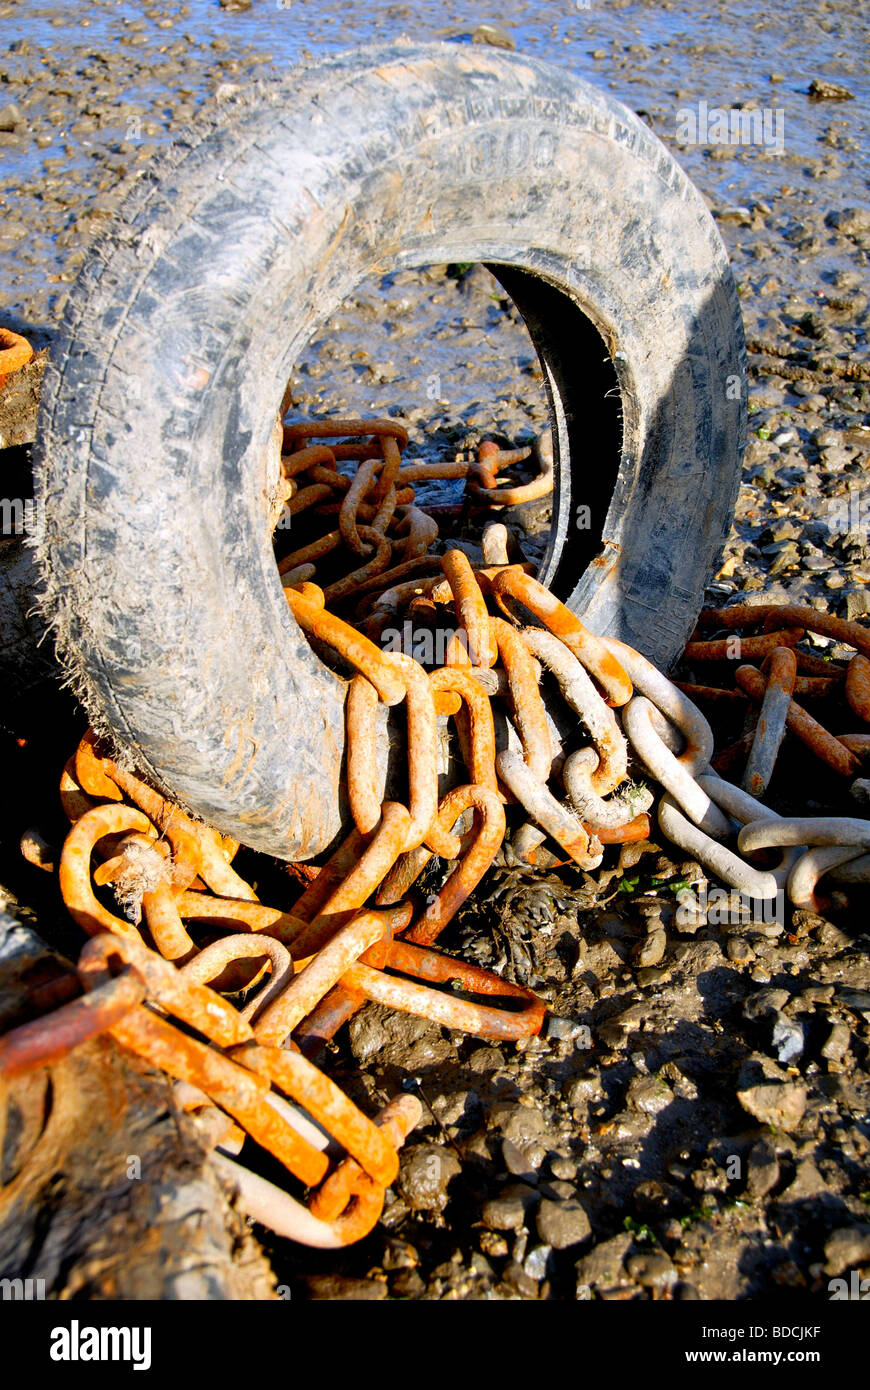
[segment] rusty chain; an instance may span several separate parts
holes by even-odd
[[[664,789],[657,815],[662,832],[739,891],[767,899],[786,887],[797,905],[813,904],[816,881],[828,868],[855,882],[868,876],[870,821],[782,819],[760,803],[787,730],[842,774],[854,776],[870,744],[870,734],[834,738],[794,701],[802,679],[840,688],[854,713],[870,721],[870,631],[807,609],[766,607],[703,612],[700,629],[764,623],[769,631],[743,640],[742,656],[763,662],[736,668],[737,691],[672,682],[631,647],[593,633],[520,563],[510,564],[505,527],[491,524],[483,538],[483,564],[456,547],[433,554],[439,526],[415,501],[412,482],[464,477],[470,497],[514,506],[553,484],[551,443],[538,444],[539,480],[502,489],[496,475],[529,451],[507,453],[484,441],[477,464],[402,464],[407,432],[393,420],[336,420],[283,426],[284,453],[276,498],[292,517],[315,518],[322,532],[278,561],[287,604],[304,632],[346,672],[347,791],[353,829],[321,867],[298,866],[301,893],[286,907],[267,906],[231,865],[239,845],[189,815],[111,759],[89,731],[61,774],[61,802],[72,824],[59,857],[32,831],[21,847],[31,862],[57,870],[64,902],[87,937],[75,979],[84,993],[0,1038],[0,1076],[47,1064],[102,1031],[176,1080],[191,1110],[211,1117],[221,1138],[216,1160],[249,1212],[299,1241],[331,1247],[359,1239],[375,1225],[398,1166],[397,1151],[420,1117],[420,1105],[405,1095],[369,1121],[310,1058],[368,999],[482,1037],[508,1041],[540,1032],[546,1007],[531,991],[431,948],[506,845],[511,817],[513,855],[532,865],[547,839],[582,870],[600,865],[604,845],[648,838],[653,792],[628,780],[629,757]],[[720,778],[711,728],[695,701],[759,708],[738,747],[721,755],[727,767],[747,757],[742,789]],[[407,800],[382,799],[376,756],[380,705],[403,723],[407,753]],[[441,661],[424,661],[377,645],[388,624],[406,615],[451,634]],[[270,1151],[311,1194],[307,1205],[230,1159],[245,1135]],[[808,629],[857,648],[848,668],[822,674],[798,645]],[[453,725],[468,780],[439,796],[439,730]],[[567,758],[548,708],[550,679],[586,737]],[[422,906],[410,893],[435,854],[451,866],[445,882]],[[728,639],[694,638],[685,649],[689,664],[729,657]],[[786,850],[778,869],[757,868],[747,856],[774,846]],[[451,983],[487,1002],[472,1002],[442,987]],[[332,1143],[344,1151],[334,1165],[323,1151]],[[125,915],[105,905],[111,890]]]

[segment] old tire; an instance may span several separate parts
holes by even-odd
[[[712,561],[727,531],[736,492],[743,436],[743,348],[739,309],[724,250],[699,194],[646,126],[612,98],[565,72],[525,57],[448,45],[379,47],[326,59],[279,84],[257,87],[177,142],[134,190],[70,293],[60,348],[46,374],[40,428],[39,488],[46,510],[41,554],[47,612],[90,716],[149,774],[226,833],[284,858],[320,852],[338,833],[344,683],[318,661],[287,611],[273,561],[266,523],[266,442],[293,361],[315,327],[368,273],[448,261],[488,263],[523,312],[541,358],[551,402],[559,459],[554,534],[543,577],[599,630],[625,639],[662,664],[673,659],[694,618]]]

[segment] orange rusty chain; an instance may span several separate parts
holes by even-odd
[[[507,488],[498,487],[495,475],[501,468],[524,460],[532,451],[528,448],[504,452],[489,440],[480,444],[477,463],[402,464],[401,452],[407,445],[407,432],[398,422],[386,419],[321,421],[283,426],[282,483],[278,489],[287,520],[305,515],[330,518],[338,512],[338,527],[313,538],[282,559],[278,569],[288,583],[300,576],[300,567],[306,567],[305,579],[315,578],[320,565],[333,559],[342,545],[366,563],[325,586],[326,603],[339,603],[388,571],[404,564],[423,557],[438,535],[438,524],[425,507],[416,507],[413,483],[464,477],[469,499],[479,504],[508,507],[548,495],[553,489],[553,448],[551,432],[545,430],[534,446],[539,475],[529,483]],[[339,463],[356,463],[353,477],[339,471]]]
[[[0,1040],[0,1076],[53,1061],[103,1030],[201,1095],[201,1107],[221,1110],[315,1191],[308,1207],[220,1154],[217,1161],[250,1210],[299,1240],[330,1247],[361,1238],[377,1220],[398,1161],[395,1154],[417,1120],[402,1097],[371,1124],[308,1058],[368,999],[498,1041],[540,1032],[546,1005],[529,991],[431,948],[503,848],[515,793],[528,816],[514,840],[529,864],[549,834],[580,865],[599,863],[602,845],[648,837],[651,793],[627,782],[626,733],[635,758],[684,802],[661,805],[664,832],[734,885],[767,894],[788,878],[805,899],[828,860],[805,862],[789,849],[781,872],[758,871],[722,842],[733,826],[776,814],[740,789],[709,774],[713,734],[694,702],[632,648],[595,635],[520,564],[509,564],[505,527],[490,527],[479,565],[457,547],[432,555],[438,527],[408,497],[411,482],[429,480],[442,465],[401,465],[407,434],[397,421],[338,420],[283,426],[282,496],[293,514],[337,516],[339,525],[279,562],[287,603],[301,627],[347,671],[347,786],[353,828],[319,869],[297,866],[306,886],[287,908],[268,907],[231,865],[239,845],[199,822],[114,762],[88,732],[61,777],[61,800],[72,825],[59,856],[32,831],[21,844],[31,863],[57,867],[64,901],[91,942],[82,952],[78,974],[88,993]],[[870,630],[829,620],[860,652],[839,681],[796,644],[824,618],[812,609],[749,609],[773,630],[756,638],[690,643],[687,660],[722,660],[742,640],[744,656],[773,663],[737,671],[744,694],[717,690],[719,697],[777,702],[771,735],[762,717],[755,734],[762,774],[768,778],[784,726],[804,738],[813,721],[790,697],[803,692],[794,670],[844,690],[851,709],[867,717]],[[451,608],[456,625],[440,666],[428,671],[412,657],[376,645],[385,621],[409,612],[437,624]],[[407,804],[383,796],[375,754],[380,705],[403,721],[408,752]],[[560,742],[538,687],[550,671],[588,739],[563,767],[569,803],[562,805],[546,785],[561,768]],[[439,721],[453,719],[469,781],[438,797]],[[452,866],[439,891],[419,904],[408,894],[434,854]],[[822,730],[851,774],[868,754],[870,735],[833,736]],[[315,1129],[292,1106],[300,1105],[348,1154],[331,1173]],[[353,556],[352,573],[311,581],[343,548]],[[484,442],[480,463],[494,473],[516,459]],[[449,463],[438,476],[482,479],[481,470]],[[508,747],[498,754],[493,700],[507,725]],[[354,622],[327,609],[361,598]],[[200,1042],[165,1019],[168,1011],[203,1035]],[[104,904],[107,887],[126,910],[122,917]],[[700,616],[703,625],[732,626],[716,612]],[[461,998],[441,987],[452,982],[479,1001]],[[337,471],[343,461],[358,464],[353,479]]]

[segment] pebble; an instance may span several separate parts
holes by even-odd
[[[546,1135],[548,1128],[546,1118],[539,1109],[533,1108],[536,1103],[532,1097],[524,1096],[529,1104],[518,1102],[499,1102],[489,1108],[486,1117],[487,1128],[499,1128],[504,1136],[520,1148],[525,1148],[534,1141]]]
[[[638,971],[637,978],[637,983],[639,987],[645,989],[650,987],[667,983],[672,977],[672,972],[666,968],[647,967]]]
[[[863,1017],[866,1021],[870,1022],[870,990],[853,988],[849,986],[839,985],[837,989],[837,1000],[849,1010]]]
[[[772,1048],[779,1062],[784,1064],[791,1063],[802,1054],[804,1047],[804,1035],[802,1026],[780,1012],[773,1015]]]
[[[537,1194],[528,1186],[521,1184],[510,1184],[496,1196],[487,1200],[482,1207],[482,1219],[485,1226],[494,1231],[506,1231],[517,1230],[524,1225],[527,1211],[538,1201]]]
[[[578,1289],[586,1287],[610,1288],[625,1278],[623,1259],[633,1242],[633,1237],[629,1232],[620,1233],[597,1245],[577,1262],[575,1269]]]
[[[626,1095],[626,1103],[645,1114],[655,1116],[668,1107],[674,1099],[673,1093],[668,1085],[657,1077],[640,1075],[633,1078],[628,1087]]]
[[[782,1194],[782,1202],[792,1202],[804,1200],[820,1196],[828,1191],[827,1184],[813,1162],[809,1159],[804,1159],[798,1163],[795,1173],[795,1177]]]
[[[738,1099],[745,1110],[762,1123],[771,1125],[776,1128],[790,1131],[798,1126],[806,1109],[807,1093],[804,1086],[794,1082],[768,1082],[747,1087],[737,1092]]]
[[[461,1172],[461,1164],[452,1149],[428,1142],[404,1149],[399,1175],[395,1183],[402,1198],[411,1210],[441,1212],[449,1201],[448,1186],[451,1180]]]
[[[632,1279],[643,1287],[659,1290],[670,1289],[677,1281],[678,1277],[676,1269],[669,1257],[662,1252],[632,1254],[625,1261],[626,1270]]]
[[[495,25],[487,24],[479,24],[472,34],[472,42],[487,45],[506,50],[512,51],[516,49],[516,41],[507,31]]]
[[[418,1299],[426,1292],[426,1284],[419,1272],[415,1269],[404,1269],[397,1273],[390,1281],[390,1295],[395,1298],[408,1299]]]
[[[870,1224],[861,1223],[836,1229],[827,1239],[824,1246],[825,1262],[825,1272],[831,1276],[837,1276],[850,1267],[870,1260]]]
[[[336,1274],[310,1275],[305,1282],[309,1299],[313,1301],[342,1301],[346,1300],[361,1301],[382,1301],[388,1299],[389,1291],[387,1283],[380,1280],[347,1277]]]
[[[566,1199],[555,1201],[544,1199],[541,1203],[536,1215],[536,1228],[542,1242],[557,1250],[565,1249],[580,1243],[591,1236],[591,1228],[588,1216],[580,1202],[575,1199]]]
[[[495,1230],[485,1229],[479,1234],[479,1243],[482,1254],[491,1258],[500,1258],[506,1256],[509,1252],[509,1247],[505,1237]]]
[[[535,1146],[524,1152],[508,1138],[502,1140],[501,1150],[502,1158],[507,1171],[513,1175],[533,1184],[537,1181],[537,1170],[541,1164],[543,1153],[541,1146]]]
[[[539,1282],[546,1278],[552,1264],[552,1245],[542,1244],[532,1248],[523,1261],[523,1270],[526,1275]]]
[[[791,996],[787,990],[779,988],[756,991],[745,1000],[742,1011],[745,1019],[753,1021],[763,1018],[769,1014],[779,1012],[788,1001]]]
[[[653,967],[659,965],[665,954],[667,947],[667,938],[664,929],[652,930],[633,950],[632,957],[634,964],[641,967]]]
[[[749,1196],[756,1200],[761,1199],[776,1187],[780,1177],[780,1169],[776,1153],[771,1144],[765,1139],[760,1139],[753,1144],[747,1157],[747,1166],[746,1189]]]
[[[728,937],[725,944],[725,953],[728,959],[735,963],[742,964],[750,962],[756,958],[753,949],[743,937]]]
[[[558,1155],[548,1157],[548,1166],[553,1178],[557,1180],[570,1181],[576,1177],[577,1165],[574,1160]]]
[[[851,1038],[851,1032],[847,1025],[841,1022],[837,1022],[832,1027],[827,1039],[821,1049],[821,1054],[827,1061],[840,1064],[849,1048]]]
[[[13,132],[24,124],[24,119],[20,110],[13,102],[0,107],[0,131],[5,132]]]

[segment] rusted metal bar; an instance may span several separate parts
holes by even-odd
[[[784,646],[776,646],[767,660],[766,684],[752,745],[742,781],[743,789],[755,797],[761,797],[768,786],[786,729],[786,721],[796,680],[797,664],[793,651]]]
[[[395,1180],[399,1166],[396,1151],[381,1130],[359,1110],[334,1082],[299,1053],[256,1043],[233,1048],[229,1055],[233,1060],[256,1074],[266,1078],[287,1096],[301,1104],[347,1151],[374,1181],[385,1187]]]
[[[851,661],[847,669],[845,681],[845,692],[847,701],[856,714],[866,722],[870,722],[870,660],[861,655],[856,655]]]
[[[510,566],[497,572],[490,580],[491,590],[496,599],[513,598],[520,602],[552,632],[559,637],[603,688],[614,705],[624,705],[632,696],[632,683],[624,668],[608,649],[604,642],[589,631],[572,612],[548,590],[519,566]]]
[[[298,474],[318,466],[326,467],[329,471],[337,476],[335,454],[328,446],[316,445],[295,450],[291,453],[283,453],[281,459],[281,466],[284,476],[289,479],[295,478]]]
[[[115,803],[95,807],[83,815],[73,824],[62,848],[59,871],[59,884],[64,903],[75,921],[88,935],[108,931],[119,937],[141,942],[140,934],[133,925],[109,912],[95,897],[91,883],[91,858],[96,844],[104,835],[135,831],[152,838],[158,834],[148,817],[137,809]]]
[[[495,769],[495,737],[492,710],[488,696],[477,681],[465,671],[459,668],[444,667],[430,673],[428,677],[431,687],[436,694],[454,693],[464,704],[469,718],[469,744],[466,757],[466,764],[471,783],[490,788],[493,792],[497,792],[497,781]]]
[[[365,911],[357,914],[330,939],[280,993],[258,1016],[255,1029],[258,1040],[282,1046],[300,1022],[309,1015],[320,1001],[369,947],[380,941],[391,942],[394,912]]]
[[[696,772],[667,748],[656,730],[653,719],[654,705],[644,696],[635,696],[623,712],[623,727],[635,751],[655,779],[661,783],[696,824],[708,834],[718,838],[725,838],[729,832],[728,822],[695,780]]]
[[[698,620],[698,627],[725,627],[730,628],[774,622],[783,627],[801,627],[818,635],[827,636],[854,647],[864,655],[870,656],[870,630],[856,622],[844,620],[807,606],[770,604],[756,606],[741,604],[729,608],[701,610]]]
[[[368,579],[381,573],[388,568],[392,555],[392,543],[375,528],[361,525],[356,528],[357,534],[363,542],[370,542],[375,549],[375,554],[363,565],[349,574],[327,586],[324,590],[325,603],[338,602],[356,592],[357,583]]]
[[[145,981],[128,965],[121,974],[107,980],[89,994],[64,1004],[49,1014],[20,1026],[0,1037],[0,1077],[9,1079],[58,1060],[83,1043],[110,1029],[145,998]]]
[[[466,635],[469,664],[492,667],[497,659],[497,647],[490,630],[490,622],[485,600],[468,559],[462,551],[453,549],[448,551],[441,558],[441,566],[452,593],[456,618]]]
[[[301,446],[301,441],[311,439],[344,439],[354,436],[364,436],[391,437],[396,440],[400,448],[406,447],[408,438],[406,429],[394,420],[386,418],[361,419],[349,418],[344,419],[297,422],[283,426],[283,453],[289,453]],[[337,458],[349,456],[341,453],[341,445],[332,450]]]
[[[786,722],[789,729],[818,757],[842,776],[856,776],[860,766],[859,759],[852,753],[799,705],[793,699],[789,706]],[[765,682],[760,671],[753,667],[740,666],[735,673],[736,682],[754,701],[759,702],[764,698]]]
[[[229,966],[243,959],[270,960],[271,973],[263,988],[239,1010],[242,1019],[255,1023],[255,1034],[259,1042],[271,1042],[271,1038],[261,1033],[259,1019],[293,979],[293,959],[286,947],[279,941],[262,933],[252,934],[234,934],[211,943],[180,967],[180,972],[184,978],[203,984],[211,983]]]
[[[779,647],[794,647],[805,636],[805,628],[792,627],[758,636],[746,637],[732,637],[709,641],[690,641],[685,647],[683,658],[686,662],[752,660],[765,657]]]
[[[444,1026],[499,1040],[510,1040],[539,1033],[547,1005],[530,991],[506,981],[494,973],[427,949],[398,941],[393,944],[389,957],[389,968],[435,983],[458,982],[467,991],[522,1001],[523,1007],[515,1012],[458,999],[452,995],[360,965],[353,966],[347,973],[347,983],[372,1000],[402,1011],[425,1017]]]
[[[591,776],[591,789],[599,797],[606,797],[625,779],[627,768],[627,745],[612,709],[606,704],[578,659],[558,637],[548,631],[528,627],[522,630],[523,640],[531,653],[555,676],[565,701],[581,719],[591,738],[598,757]]]
[[[406,940],[422,945],[429,945],[434,942],[479,882],[491,864],[501,844],[505,830],[505,812],[498,794],[485,786],[468,784],[454,789],[443,798],[438,811],[438,821],[442,831],[449,833],[459,817],[471,807],[476,811],[474,837],[462,859],[433,900],[428,903],[420,916],[405,934]]]
[[[405,684],[400,675],[385,659],[385,655],[365,637],[340,619],[317,607],[303,596],[287,588],[284,592],[296,620],[305,631],[334,648],[375,686],[381,699],[388,705],[400,704],[405,695]]]
[[[595,837],[590,837],[579,817],[569,808],[561,805],[545,785],[533,776],[517,748],[507,748],[498,753],[496,763],[499,776],[528,813],[566,852],[582,868],[588,870],[599,866],[601,861],[601,846]]]
[[[554,457],[551,431],[547,430],[535,442],[536,463],[538,470],[536,477],[527,483],[507,487],[499,486],[489,460],[483,460],[470,467],[466,485],[468,493],[478,501],[486,501],[493,506],[514,506],[540,499],[552,493],[554,478]],[[512,452],[510,462],[518,462],[517,454],[527,457],[530,451],[525,449]],[[499,467],[506,467],[508,461],[501,457]]]
[[[531,646],[518,631],[502,618],[492,617],[490,623],[491,631],[507,675],[511,703],[527,766],[537,781],[546,782],[550,776],[554,753],[547,716],[539,688]]]
[[[383,804],[380,824],[349,873],[333,890],[309,925],[292,943],[293,955],[298,959],[313,955],[325,945],[355,912],[365,905],[401,853],[407,839],[412,822],[408,810],[400,804],[388,801]]]

